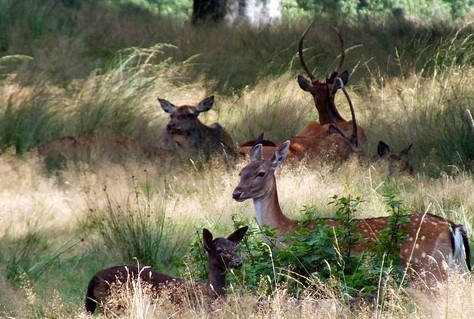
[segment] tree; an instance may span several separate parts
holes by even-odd
[[[281,21],[281,0],[193,0],[193,11],[191,20],[193,24],[210,20],[217,22],[226,21],[230,24],[238,24],[247,23],[254,26],[257,26]]]
[[[191,21],[194,24],[198,23],[198,21],[206,21],[210,19],[216,22],[221,21],[224,19],[226,12],[227,0],[193,0],[193,9]]]

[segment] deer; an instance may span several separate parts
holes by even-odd
[[[239,268],[243,265],[243,261],[239,256],[237,252],[238,245],[243,239],[248,229],[247,225],[236,230],[225,238],[223,237],[214,238],[212,233],[208,229],[204,228],[202,233],[203,237],[203,246],[207,253],[208,277],[206,283],[197,284],[188,282],[182,279],[158,272],[147,267],[141,267],[122,265],[108,268],[98,271],[90,280],[87,289],[85,300],[85,307],[86,313],[90,314],[94,313],[98,305],[102,307],[105,305],[113,289],[125,284],[131,280],[139,280],[150,285],[154,294],[158,297],[166,292],[171,293],[170,300],[178,305],[186,300],[192,300],[192,296],[198,292],[210,301],[221,298],[225,298],[227,294],[226,283],[226,274],[228,269]]]
[[[442,217],[427,213],[415,213],[407,216],[410,222],[401,229],[408,239],[400,246],[400,257],[407,273],[412,278],[441,281],[447,278],[449,268],[454,268],[460,265],[464,271],[471,271],[469,243],[465,226],[457,224]],[[340,227],[338,220],[333,218],[323,218],[304,224],[289,218],[283,213],[278,198],[275,171],[286,159],[291,141],[287,140],[278,148],[270,159],[262,159],[262,145],[258,144],[250,151],[250,162],[239,172],[240,180],[231,197],[239,203],[252,198],[257,222],[261,230],[266,226],[275,231],[277,238],[281,238],[286,234],[292,233],[303,227],[312,228],[317,221],[322,221],[331,227]],[[358,242],[351,253],[361,253],[370,248],[378,239],[378,233],[389,226],[388,217],[375,217],[377,218],[355,219],[354,223],[359,233],[363,235],[363,240]]]
[[[308,124],[305,128],[312,125],[323,129],[314,135],[314,130],[308,130],[304,132],[300,132],[290,140],[290,144],[287,157],[293,161],[300,161],[306,158],[324,158],[332,162],[336,161],[340,162],[359,152],[358,143],[358,128],[353,104],[341,78],[337,77],[334,79],[337,87],[342,89],[350,106],[352,118],[351,124],[353,129],[349,137],[337,125],[333,123],[322,125],[313,122]],[[264,142],[263,149],[264,158],[271,156],[277,147],[281,145],[284,141],[273,141],[263,140],[263,137],[259,137],[254,141],[248,141],[239,147],[239,154],[247,154],[253,145]]]
[[[413,174],[413,168],[408,161],[407,156],[412,147],[412,144],[403,149],[397,154],[391,153],[390,148],[384,141],[380,140],[377,147],[377,153],[379,158],[387,162],[389,174],[408,172],[409,174]]]
[[[201,113],[209,111],[213,107],[214,101],[214,96],[208,96],[196,105],[185,105],[177,106],[167,100],[159,97],[158,101],[164,111],[170,115],[170,119],[166,127],[164,136],[168,143],[172,145],[175,150],[182,153],[200,153],[208,157],[212,153],[221,152],[227,160],[234,160],[238,152],[236,147],[230,135],[219,123],[215,123],[210,126],[204,124],[197,118]]]
[[[317,79],[309,69],[304,58],[303,48],[304,40],[309,30],[314,23],[314,19],[305,30],[300,38],[298,46],[298,53],[300,62],[302,66],[309,78],[308,79],[302,75],[298,75],[297,80],[301,89],[310,93],[313,97],[319,117],[319,124],[323,126],[327,124],[334,124],[347,135],[350,135],[353,126],[351,122],[344,119],[340,114],[335,104],[335,96],[339,88],[347,85],[349,78],[349,72],[346,70],[340,73],[345,57],[344,41],[340,31],[333,27],[338,36],[340,44],[341,58],[335,70],[328,76],[324,82]],[[306,134],[312,131],[313,135],[321,132],[321,128],[317,126],[317,122],[310,122],[301,130]],[[362,127],[358,127],[358,139],[365,142],[366,138],[365,132]],[[343,85],[338,85],[336,78],[341,78]]]
[[[47,157],[59,155],[66,156],[76,155],[84,153],[85,154],[93,150],[108,151],[113,151],[119,153],[127,152],[135,154],[143,154],[150,157],[156,157],[169,159],[175,156],[170,150],[151,145],[145,146],[131,139],[120,136],[98,135],[87,135],[83,136],[79,136],[65,136],[48,141],[37,146],[34,151],[40,156],[47,158]]]
[[[45,156],[55,152],[72,152],[81,149],[85,149],[94,147],[107,148],[121,150],[141,150],[141,146],[136,142],[124,137],[116,136],[64,136],[44,143],[39,145],[37,148],[39,154]]]

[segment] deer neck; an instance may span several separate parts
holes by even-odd
[[[226,287],[226,270],[221,268],[217,265],[213,264],[211,260],[209,260],[208,263],[209,275],[207,280],[206,285],[210,296],[217,297],[225,296],[227,294]]]
[[[255,212],[258,225],[262,229],[263,226],[266,225],[271,229],[276,229],[277,234],[281,234],[293,231],[297,228],[297,222],[286,217],[282,211],[279,202],[277,190],[275,177],[273,175],[273,181],[271,186],[267,192],[262,196],[253,199]]]
[[[318,95],[315,98],[315,102],[319,117],[319,121],[321,125],[333,123],[341,122],[345,121],[338,111],[334,101],[334,94],[331,98],[328,93],[324,94]]]
[[[189,138],[191,147],[195,149],[199,149],[203,144],[203,142],[206,138],[209,132],[209,128],[205,125],[199,122],[198,121],[197,125],[190,135]]]

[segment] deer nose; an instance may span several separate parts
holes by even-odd
[[[241,198],[243,194],[243,190],[241,188],[237,188],[233,191],[232,196],[232,198],[237,201],[243,201],[243,199]]]
[[[166,127],[166,128],[168,131],[173,130],[177,127],[176,126],[174,123],[168,123]]]
[[[233,268],[239,268],[243,265],[243,261],[239,258],[240,259],[235,259],[231,262],[230,266]]]

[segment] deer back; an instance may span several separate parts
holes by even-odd
[[[107,301],[111,296],[111,288],[122,289],[125,283],[140,279],[143,282],[147,283],[152,287],[154,295],[156,294],[165,287],[181,287],[185,284],[181,279],[157,272],[147,267],[143,267],[139,268],[135,266],[121,265],[123,266],[116,266],[104,269],[94,275],[89,282],[85,300],[85,308],[87,313],[94,313],[98,304],[103,308]]]

